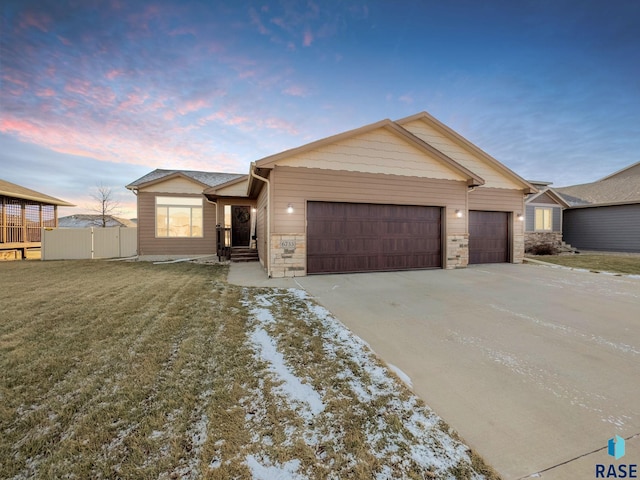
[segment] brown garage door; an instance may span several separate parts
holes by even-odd
[[[307,273],[335,273],[436,268],[441,267],[441,240],[440,207],[384,205],[324,202],[309,202],[307,206]]]
[[[509,237],[508,224],[509,214],[505,212],[475,211],[469,211],[469,264],[496,263],[509,262]]]

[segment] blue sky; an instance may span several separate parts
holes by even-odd
[[[250,162],[274,153],[386,118],[397,119],[425,110],[527,179],[553,181],[556,186],[590,182],[640,160],[640,2],[634,0],[438,1],[174,1],[3,1],[0,33],[0,178],[76,203],[79,208],[62,210],[62,215],[81,212],[91,205],[90,191],[98,184],[110,185],[122,203],[124,216],[135,216],[135,198],[123,186],[157,167],[246,173]]]

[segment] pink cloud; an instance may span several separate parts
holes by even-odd
[[[15,77],[6,74],[1,78],[5,81],[16,85],[24,88],[28,88],[29,87],[28,83],[19,78]]]
[[[47,89],[40,90],[35,94],[39,97],[52,97],[56,94],[54,90],[50,88],[45,88]]]
[[[307,47],[311,46],[312,43],[314,39],[313,35],[311,31],[307,29],[304,33],[303,42],[303,46]]]
[[[249,14],[251,21],[251,23],[257,27],[260,34],[264,35],[268,35],[270,32],[265,26],[262,22],[259,15],[256,10],[252,7],[249,10]]]
[[[208,107],[207,101],[203,99],[197,99],[195,100],[188,101],[178,108],[177,107],[177,112],[184,116],[189,113],[198,111]]]
[[[196,36],[197,34],[195,28],[185,27],[180,27],[175,29],[168,32],[168,35],[172,36],[191,35]]]
[[[256,70],[246,70],[238,73],[238,78],[240,79],[244,79],[248,78],[255,77],[257,73]]]
[[[93,103],[103,106],[113,106],[116,100],[116,95],[110,88],[92,84],[90,81],[86,80],[75,79],[65,85],[65,91],[87,98]]]
[[[124,71],[119,69],[113,69],[108,71],[105,75],[106,79],[112,80],[124,74]]]
[[[305,87],[298,85],[292,85],[281,92],[283,93],[291,96],[300,97],[304,97],[308,95],[308,91]]]
[[[141,106],[145,103],[148,98],[148,95],[142,94],[133,93],[128,95],[126,100],[120,103],[118,109],[122,111],[129,110],[133,107]]]
[[[71,46],[72,44],[72,42],[68,39],[59,35],[57,35],[58,40],[64,45],[67,46]]]
[[[415,101],[414,100],[412,96],[408,94],[404,94],[398,98],[398,100],[406,104],[411,104]]]
[[[279,17],[275,17],[270,20],[270,22],[276,25],[281,28],[286,29],[286,25],[283,18]]]
[[[298,131],[295,125],[285,120],[274,117],[270,117],[260,121],[259,120],[259,125],[266,128],[274,130],[278,130],[291,135],[297,135]]]
[[[228,118],[225,122],[225,124],[230,125],[239,125],[247,123],[250,120],[249,117],[239,116],[234,116],[230,118]]]
[[[50,25],[52,21],[51,17],[42,12],[26,11],[22,16],[19,23],[20,28],[25,29],[31,27],[36,28],[44,32],[48,32]]]

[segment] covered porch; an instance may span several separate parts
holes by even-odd
[[[58,226],[58,206],[74,206],[69,203],[0,179],[0,259],[19,259],[26,258],[29,251],[41,248],[41,242],[42,228],[54,228]]]

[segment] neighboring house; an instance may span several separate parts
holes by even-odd
[[[249,175],[231,174],[224,183],[220,174],[213,174],[212,185],[185,172],[174,172],[170,175],[153,172],[128,186],[138,194],[139,254],[144,255],[185,255],[218,251],[211,240],[215,223],[226,234],[225,245],[257,248],[261,263],[270,277],[299,276],[307,274],[466,267],[469,263],[521,262],[524,255],[524,196],[538,191],[531,184],[425,112],[396,121],[385,120],[264,158],[251,164]]]
[[[634,252],[640,252],[640,161],[600,180],[591,183],[558,188],[554,189],[570,206],[563,212],[563,232],[565,241],[577,248],[587,250]]]
[[[562,225],[563,209],[570,206],[551,186],[551,182],[529,181],[539,192],[528,195],[525,201],[526,208],[525,217],[525,252],[531,252],[540,247],[550,247],[556,251],[564,248]]]
[[[0,258],[26,258],[27,250],[41,247],[41,228],[46,227],[54,227],[58,226],[57,206],[75,206],[70,203],[30,189],[0,179]]]
[[[76,228],[99,227],[103,227],[103,217],[99,214],[76,214],[74,215],[59,218],[58,227],[63,228]],[[121,218],[111,215],[105,215],[105,219],[106,227],[136,227],[136,223],[131,220]]]
[[[209,202],[203,195],[203,191],[214,186],[225,183],[247,175],[180,170],[167,170],[157,169],[126,186],[137,195],[138,255],[142,258],[165,257],[188,257],[194,255],[217,254],[216,237],[216,205]]]

